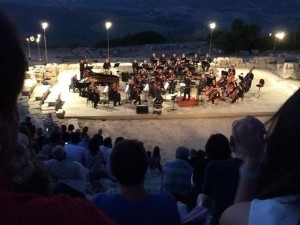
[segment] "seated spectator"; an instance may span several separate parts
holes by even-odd
[[[69,143],[71,134],[67,131],[67,129],[66,125],[61,125],[61,129],[60,132],[62,141],[66,144],[67,144]]]
[[[27,116],[23,122],[21,122],[21,125],[27,126],[30,132],[32,138],[33,137],[35,136],[35,131],[36,127],[32,124],[31,119],[31,117]]]
[[[125,140],[123,139],[125,138],[120,136],[116,138],[114,144],[116,144],[120,141]]]
[[[18,144],[17,140],[19,125],[19,118],[17,104],[17,98],[23,86],[25,72],[26,58],[18,35],[8,17],[2,12],[0,12],[0,55],[3,56],[0,60],[1,67],[0,74],[1,78],[0,89],[0,95],[5,97],[0,98],[0,130],[1,134],[0,143],[1,148],[0,155],[0,196],[1,224],[20,225],[29,225],[70,224],[109,225],[113,224],[105,215],[88,201],[83,199],[72,199],[64,195],[54,197],[50,196],[44,197],[38,194],[30,194],[25,192],[15,193],[11,190],[13,186],[22,184],[25,185],[32,180],[36,180],[35,175],[36,168],[29,159],[25,150]]]
[[[231,156],[231,150],[228,138],[223,135],[223,134],[218,133],[216,134],[212,134],[207,141],[205,147],[205,151],[206,157],[203,163],[198,165],[197,169],[193,172],[193,176],[192,179],[194,188],[193,189],[193,193],[191,198],[190,207],[194,207],[196,203],[197,199],[197,197],[202,191],[203,182],[205,170],[208,164],[213,161],[216,160],[222,160],[229,159]]]
[[[100,150],[103,154],[103,162],[105,174],[106,177],[112,180],[115,180],[115,178],[112,174],[110,164],[110,159],[112,152],[112,139],[110,137],[106,137],[103,142],[103,145],[100,146]]]
[[[233,150],[236,154],[236,158],[231,158],[230,148],[228,139],[222,134],[212,135],[220,142],[218,145],[223,147],[219,149],[220,152],[224,150],[224,156],[223,160],[215,160],[210,162],[206,167],[204,177],[202,189],[202,193],[199,197],[200,204],[209,208],[211,212],[208,224],[215,225],[219,224],[219,219],[224,210],[228,207],[233,204],[238,184],[239,176],[239,168],[242,163],[240,152],[234,148],[234,140],[239,138],[239,133],[237,132],[237,128],[234,123],[232,128],[231,145]],[[260,121],[252,117],[256,124],[257,123],[263,125]]]
[[[160,148],[157,146],[155,146],[153,150],[152,158],[153,158],[154,169],[158,169],[159,172],[162,173],[161,158],[160,152]]]
[[[103,175],[104,171],[103,166],[103,154],[99,149],[100,143],[99,139],[93,137],[89,142],[88,151],[87,151],[85,156],[86,168],[90,170],[89,177],[89,178],[91,182],[95,180],[99,179],[104,176]]]
[[[60,133],[58,131],[54,131],[50,133],[50,140],[48,144],[44,144],[39,154],[39,157],[45,157],[45,159],[52,159],[52,154],[54,147],[58,145],[62,145],[63,146],[64,144],[61,139]]]
[[[223,225],[232,224],[254,224],[258,225],[269,224],[288,224],[290,225],[299,224],[300,220],[299,206],[300,186],[300,178],[299,174],[300,166],[299,161],[300,153],[298,148],[299,144],[300,125],[300,121],[298,116],[300,112],[300,89],[298,89],[267,122],[268,131],[265,140],[263,135],[256,134],[258,129],[248,120],[243,121],[239,127],[239,133],[243,134],[243,138],[237,139],[237,147],[242,152],[244,161],[240,169],[240,180],[235,202],[241,202],[230,207],[224,212],[219,223]]]
[[[67,160],[66,153],[63,146],[59,145],[53,149],[53,159],[47,160],[49,161],[44,161],[44,166],[49,173],[51,174],[54,184],[65,183],[71,187],[78,190],[83,191],[85,190],[86,181],[87,181],[88,170],[80,163],[76,161]]]
[[[172,196],[167,193],[147,193],[144,187],[144,182],[145,174],[148,168],[147,158],[145,150],[141,142],[133,140],[123,140],[116,144],[111,155],[111,169],[113,174],[120,184],[120,193],[116,193],[98,194],[93,200],[94,204],[119,225],[131,225],[135,224],[152,225],[175,225],[179,225],[179,216],[176,204]]]
[[[53,113],[48,113],[44,115],[43,120],[44,129],[48,134],[48,132],[51,133],[57,126],[57,124],[53,121],[52,114]]]
[[[82,163],[84,166],[85,164],[85,155],[87,151],[87,149],[79,145],[80,139],[80,134],[78,133],[72,133],[69,144],[65,145],[65,150],[67,154],[67,158],[73,161],[76,161]]]
[[[36,133],[35,142],[37,143],[37,147],[36,151],[37,155],[41,150],[45,141],[45,137],[46,138],[44,134],[43,129],[41,127],[37,127],[39,128],[36,128]]]
[[[90,140],[88,133],[88,127],[86,126],[84,126],[80,132],[80,140],[79,145],[83,147],[88,148],[89,142],[89,138]]]
[[[98,129],[97,133],[93,136],[97,138],[98,138],[100,142],[100,147],[103,143],[103,140],[102,131],[103,133],[102,129]]]
[[[180,201],[183,203],[188,203],[192,189],[191,183],[191,179],[193,168],[189,165],[187,161],[189,157],[189,149],[181,146],[176,149],[176,159],[167,161],[163,167],[163,172],[162,189],[165,191],[171,193],[175,197],[176,201]]]

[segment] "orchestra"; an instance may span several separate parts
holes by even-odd
[[[201,61],[197,53],[187,55],[183,53],[178,57],[174,52],[169,59],[164,52],[158,59],[155,53],[151,54],[150,63],[145,59],[141,62],[135,59],[132,62],[132,72],[128,82],[128,100],[132,100],[133,104],[141,104],[141,97],[144,92],[146,102],[149,98],[153,100],[157,98],[161,98],[161,95],[172,94],[176,93],[176,86],[180,83],[180,92],[183,92],[182,101],[191,100],[191,91],[193,87],[192,83],[196,84],[196,99],[199,100],[199,95],[206,97],[213,105],[216,99],[225,100],[230,100],[233,104],[238,98],[242,98],[244,92],[248,91],[254,76],[251,69],[246,76],[239,76],[240,80],[239,84],[235,76],[236,71],[233,65],[226,71],[221,71],[219,77],[216,73],[209,65],[212,61],[207,53]],[[114,106],[121,105],[121,98],[119,77],[115,77],[113,81],[111,75],[107,74],[100,79],[96,79],[95,74],[91,71],[92,65],[89,70],[84,70],[84,77],[89,80],[90,85],[89,90],[89,97],[93,104],[94,108],[97,108],[100,98],[99,85],[105,85],[109,87],[107,94],[109,100],[112,101]],[[105,59],[102,69],[110,70],[110,64],[109,59]],[[72,78],[71,83],[78,83],[77,77],[75,74]],[[200,62],[202,67],[197,67]],[[107,75],[105,82],[101,79],[105,79]]]

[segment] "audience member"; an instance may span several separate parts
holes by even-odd
[[[115,145],[111,155],[111,169],[113,174],[119,182],[120,188],[120,193],[116,193],[98,194],[93,200],[97,207],[104,211],[105,213],[119,225],[131,225],[135,224],[152,225],[166,225],[179,224],[179,216],[176,204],[172,196],[167,193],[162,192],[154,193],[147,193],[144,187],[144,179],[148,166],[146,153],[142,143],[135,140],[124,140],[119,142]]]
[[[154,169],[158,169],[159,172],[162,173],[161,159],[160,148],[157,146],[155,146],[153,150],[152,158],[153,158]]]
[[[34,178],[36,168],[29,159],[25,150],[18,144],[17,140],[19,125],[19,118],[17,104],[17,98],[23,86],[26,64],[25,56],[16,31],[10,21],[4,13],[0,11],[0,54],[0,73],[2,80],[0,84],[0,96],[6,96],[0,99],[0,144],[1,148],[0,155],[0,209],[1,213],[0,224],[25,225],[29,224],[34,225],[69,224],[109,225],[113,223],[90,203],[86,200],[82,199],[72,199],[64,195],[52,197],[43,197],[37,194],[21,193],[16,193],[12,192],[14,184],[25,184]]]
[[[48,134],[48,132],[51,133],[57,126],[57,124],[53,121],[52,114],[53,113],[48,113],[44,115],[43,120],[44,129]]]
[[[67,158],[73,161],[76,161],[82,163],[84,166],[85,164],[85,155],[87,151],[87,149],[79,145],[80,139],[80,134],[75,132],[76,133],[72,133],[69,144],[65,145],[65,150],[67,154]]]
[[[58,145],[62,145],[63,146],[64,144],[61,139],[61,136],[59,132],[55,130],[50,133],[50,142],[46,144],[43,145],[41,150],[39,154],[40,158],[42,156],[46,157],[46,159],[52,159],[52,154],[54,147]]]
[[[125,138],[120,136],[116,138],[114,144],[116,144],[120,141],[125,140],[123,139]]]
[[[102,129],[98,129],[98,131],[94,136],[94,137],[99,139],[100,143],[100,147],[103,143],[103,140],[102,131],[103,133]]]
[[[206,157],[203,163],[204,164],[199,164],[196,170],[194,170],[192,179],[194,187],[193,190],[192,201],[190,206],[193,206],[196,202],[197,197],[202,191],[203,182],[205,170],[207,166],[211,161],[218,160],[222,160],[229,159],[231,156],[231,150],[228,138],[222,134],[218,133],[216,134],[212,134],[207,141],[205,147],[205,153]]]
[[[53,150],[52,154],[54,158],[47,161],[44,161],[44,166],[51,175],[53,179],[54,184],[62,183],[66,183],[67,184],[75,189],[77,189],[82,190],[86,183],[88,172],[88,170],[80,163],[76,161],[72,161],[67,159],[67,155],[65,150],[63,146],[59,145],[57,145]]]
[[[104,169],[106,177],[112,180],[115,180],[115,178],[112,173],[111,170],[110,163],[110,159],[112,152],[112,139],[110,137],[106,137],[103,142],[103,145],[100,146],[100,150],[103,154],[103,161]]]
[[[104,171],[103,166],[103,151],[102,153],[99,149],[100,145],[100,140],[94,137],[90,139],[88,149],[85,156],[86,168],[90,170],[89,177],[89,178],[91,182],[95,180],[99,179],[104,176],[103,175]]]
[[[235,141],[240,139],[240,135],[237,124],[233,122],[232,130],[232,134],[230,140],[230,144],[232,149],[236,156],[236,158],[230,158],[231,153],[227,155],[227,159],[211,161],[207,166],[205,172],[202,190],[202,194],[198,197],[201,204],[209,208],[211,213],[208,224],[215,225],[219,224],[219,220],[221,215],[226,208],[233,204],[238,184],[239,178],[239,169],[242,163],[242,157],[240,152],[236,147]],[[254,121],[252,122],[258,126],[264,127],[263,123],[257,119],[253,117],[248,116],[247,119]],[[224,141],[224,146],[227,150],[227,142],[229,147],[228,139],[223,137]]]
[[[45,137],[46,138],[44,134],[43,129],[41,127],[37,127],[39,128],[36,128],[36,137],[34,138],[36,143],[37,143],[37,147],[36,151],[37,155],[41,150],[45,141]]]
[[[177,201],[181,201],[183,203],[188,203],[189,199],[192,189],[191,183],[191,179],[193,168],[189,165],[187,161],[189,157],[189,149],[181,146],[176,149],[176,159],[167,161],[163,167],[163,174],[162,189],[170,193],[174,196]]]
[[[67,144],[69,143],[71,134],[67,131],[67,126],[65,125],[61,125],[61,129],[60,132],[62,141],[66,144]]]
[[[238,147],[243,155],[244,162],[240,169],[240,181],[235,201],[240,203],[234,205],[227,209],[222,215],[220,224],[224,225],[231,224],[253,224],[258,225],[267,224],[287,224],[291,225],[300,223],[299,203],[300,189],[300,179],[299,172],[300,168],[299,161],[300,153],[297,147],[299,144],[300,121],[298,117],[300,110],[299,102],[300,100],[300,89],[298,89],[281,107],[271,118],[267,123],[268,127],[267,137],[255,133],[259,128],[255,127],[251,122],[247,120],[240,124],[238,132],[243,134],[242,138],[237,141]],[[264,147],[264,140],[266,142]]]
[[[21,125],[27,126],[30,132],[32,138],[33,137],[35,136],[35,131],[36,127],[32,124],[31,119],[31,117],[27,116],[23,122],[21,122]]]

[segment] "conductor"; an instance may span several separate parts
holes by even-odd
[[[188,100],[190,100],[191,83],[191,79],[190,76],[186,76],[184,80],[185,85],[184,90],[184,95],[182,100],[184,101],[186,100],[186,96],[188,96]]]

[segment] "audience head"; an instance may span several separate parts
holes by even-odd
[[[111,137],[106,137],[103,141],[103,145],[107,147],[110,147],[111,149],[112,145],[112,141]]]
[[[153,150],[153,157],[155,158],[160,157],[160,148],[157,146],[155,146]]]
[[[98,130],[98,134],[102,135],[103,130],[101,128],[99,129]]]
[[[89,132],[88,131],[88,127],[86,126],[85,126],[82,128],[82,132],[85,133]]]
[[[43,135],[43,129],[40,127],[36,128],[36,131],[35,132],[38,137]]]
[[[66,132],[67,130],[67,129],[66,125],[61,125],[61,131]]]
[[[68,126],[68,130],[69,132],[73,132],[75,128],[73,124],[69,124]]]
[[[54,144],[58,144],[61,140],[61,136],[59,132],[55,130],[51,132],[50,137],[50,143]]]
[[[91,153],[91,154],[95,155],[99,150],[100,144],[100,140],[97,138],[94,137],[89,140],[88,148]]]
[[[110,160],[111,170],[113,174],[122,186],[135,186],[139,185],[143,183],[144,177],[148,167],[148,159],[144,148],[142,143],[138,141],[134,140],[126,140],[126,139],[117,143],[114,147],[111,156]]]
[[[72,133],[70,139],[70,141],[71,143],[76,145],[77,144],[80,142],[80,133],[74,132],[76,133]]]
[[[66,153],[64,147],[60,145],[57,145],[57,147],[56,145],[52,151],[52,153],[53,159],[54,159],[58,161],[60,161],[66,159]]]
[[[189,149],[185,147],[181,146],[179,146],[176,150],[176,159],[180,159],[188,161],[187,160],[189,159],[189,153],[190,155],[189,150]]]
[[[231,151],[229,141],[223,134],[218,133],[216,134],[212,134],[209,138],[206,143],[205,150],[206,155],[209,161],[210,160],[222,160],[227,159],[231,157]]]
[[[115,139],[114,145],[115,144],[116,144],[120,141],[124,140],[124,137],[120,137],[122,136],[118,137]]]

